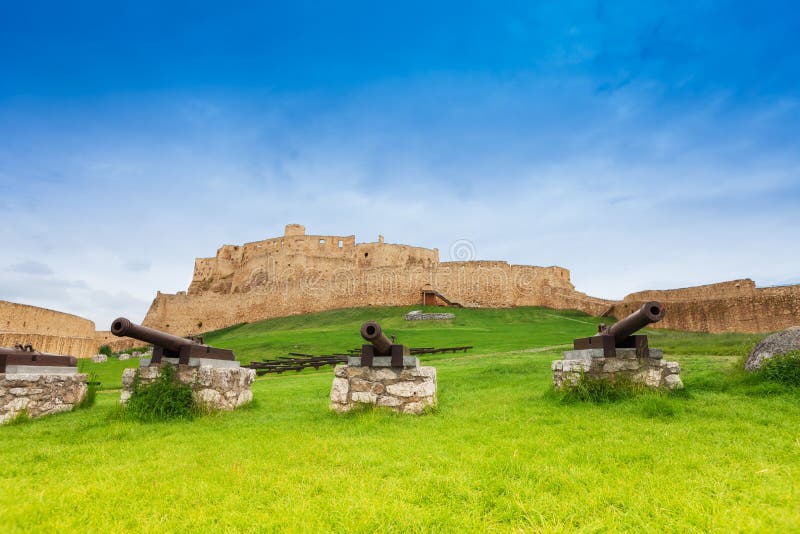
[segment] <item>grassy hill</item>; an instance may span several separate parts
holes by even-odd
[[[686,390],[679,395],[649,395],[609,404],[566,403],[550,389],[550,363],[573,337],[592,334],[600,320],[576,313],[530,308],[510,310],[457,310],[453,323],[406,323],[401,316],[410,308],[369,308],[276,319],[208,334],[207,343],[234,349],[242,360],[284,355],[288,352],[331,353],[360,345],[358,329],[363,320],[376,319],[402,342],[414,346],[475,345],[472,353],[424,358],[439,369],[439,408],[433,413],[416,418],[371,410],[340,417],[327,411],[332,374],[330,368],[262,377],[253,384],[255,403],[246,409],[187,422],[142,425],[114,418],[119,391],[102,392],[91,409],[0,428],[0,494],[9,505],[0,507],[0,523],[7,532],[68,530],[93,531],[288,531],[320,532],[497,531],[797,531],[800,527],[800,395],[797,390],[751,380],[736,370],[736,362],[759,336],[652,332],[651,345],[665,348],[669,358],[681,362]],[[105,363],[105,386],[114,386],[113,374],[122,370]],[[87,370],[103,367],[81,362]]]

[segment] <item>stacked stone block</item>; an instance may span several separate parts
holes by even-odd
[[[26,414],[30,417],[34,418],[57,413],[69,411],[82,402],[87,392],[87,375],[75,373],[69,374],[27,374],[1,373],[0,378],[0,424],[11,421],[20,416]]]
[[[435,368],[426,366],[401,368],[383,367],[361,367],[342,365],[335,367],[335,374],[330,397],[330,409],[341,413],[348,412],[363,403],[388,408],[401,413],[420,414],[428,407],[435,406],[437,401],[437,377]]]
[[[658,349],[649,349],[649,357],[638,357],[635,349],[616,348],[616,357],[605,358],[602,349],[573,350],[564,352],[564,359],[553,361],[552,366],[554,386],[558,389],[576,387],[582,376],[616,382],[620,377],[624,377],[634,383],[643,384],[649,388],[671,390],[684,388],[680,375],[680,365],[676,362],[667,362],[662,359],[662,351]]]
[[[209,410],[232,410],[252,401],[253,395],[250,388],[255,376],[255,370],[241,367],[223,367],[193,366],[179,365],[176,370],[176,377],[178,381],[191,387],[194,400]],[[149,367],[131,368],[125,370],[122,377],[123,389],[120,400],[124,405],[132,394],[132,387],[136,374],[139,374],[141,385],[152,384],[161,375],[161,366],[154,365]]]

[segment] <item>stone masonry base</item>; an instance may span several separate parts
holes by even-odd
[[[250,388],[255,376],[255,370],[246,368],[238,368],[192,367],[184,365],[179,365],[176,371],[176,377],[182,383],[191,386],[193,399],[208,410],[232,410],[253,400],[253,396]],[[130,398],[135,375],[138,371],[142,385],[150,384],[161,375],[161,366],[155,365],[147,367],[125,369],[122,379],[123,390],[119,401],[124,404]]]
[[[0,424],[8,422],[25,413],[32,418],[71,410],[83,400],[87,391],[87,374],[9,374],[1,373],[0,378]]]
[[[437,386],[436,369],[432,367],[389,368],[357,367],[339,365],[335,369],[330,398],[330,409],[341,413],[350,411],[360,404],[369,404],[381,407],[386,407],[401,413],[420,414],[427,407],[436,405]]]
[[[603,379],[613,383],[620,377],[624,376],[632,382],[643,384],[649,388],[670,390],[684,388],[680,375],[680,365],[676,362],[666,362],[661,359],[662,353],[660,349],[650,349],[651,358],[637,358],[635,349],[616,349],[617,357],[603,358],[603,349],[586,349],[582,350],[565,351],[563,360],[552,361],[553,378],[554,386],[558,389],[577,386],[583,373],[592,379]]]

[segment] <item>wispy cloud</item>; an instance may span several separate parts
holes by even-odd
[[[311,233],[356,235],[359,240],[374,241],[380,232],[390,241],[439,248],[443,255],[458,238],[473,242],[479,258],[570,267],[576,287],[593,295],[614,298],[635,290],[692,285],[748,276],[765,285],[797,279],[800,253],[793,244],[800,221],[800,88],[791,19],[737,4],[706,3],[690,8],[671,4],[558,2],[487,10],[464,5],[454,10],[426,5],[424,21],[404,11],[370,26],[347,20],[315,28],[321,47],[282,28],[266,31],[257,15],[232,14],[230,21],[278,40],[266,43],[246,41],[241,30],[210,46],[202,33],[185,36],[208,52],[203,69],[185,59],[173,45],[140,56],[104,34],[109,51],[124,47],[137,76],[88,61],[89,82],[63,77],[63,57],[35,56],[53,83],[31,78],[10,54],[0,59],[7,75],[0,88],[0,234],[5,256],[0,269],[0,297],[86,315],[102,326],[120,314],[141,320],[155,292],[187,289],[195,256],[212,256],[221,244],[246,242],[280,234],[286,222],[304,223]],[[9,30],[0,39],[26,41],[33,37]],[[104,26],[85,21],[87,40]],[[160,57],[163,71],[153,75],[152,57]],[[297,21],[292,11],[279,20]]]
[[[28,260],[18,263],[12,265],[7,268],[7,271],[32,275],[37,276],[50,275],[54,273],[51,268],[45,264],[37,261]]]

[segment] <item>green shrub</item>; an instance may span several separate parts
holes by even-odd
[[[154,422],[175,419],[192,419],[200,412],[192,397],[191,387],[178,381],[174,367],[170,365],[164,365],[158,378],[150,384],[142,384],[138,370],[132,384],[132,393],[123,411],[124,415],[129,418],[144,422]]]
[[[98,352],[99,354],[103,354],[107,356],[108,357],[112,357],[114,356],[113,352],[109,346],[110,345],[103,345],[99,348]]]
[[[777,355],[764,361],[761,368],[760,373],[765,379],[782,383],[791,386],[800,387],[800,351],[794,351],[781,355]]]

